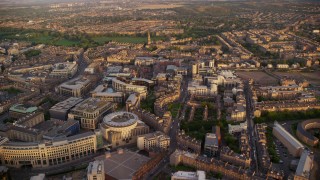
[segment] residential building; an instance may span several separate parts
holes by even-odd
[[[98,159],[97,161],[91,162],[89,164],[87,170],[87,180],[105,180],[105,175],[104,162],[100,160],[100,162]]]
[[[245,168],[246,168],[250,167],[250,163],[251,161],[250,157],[248,157],[242,154],[238,154],[234,152],[228,147],[222,147],[222,148],[220,152],[220,158],[222,161],[230,163],[237,166],[241,166]]]
[[[307,120],[299,123],[297,127],[296,134],[299,139],[305,143],[310,146],[315,146],[319,143],[319,139],[313,135],[309,132],[307,131],[310,129],[320,129],[320,121],[319,119],[316,119],[312,120]]]
[[[228,131],[230,134],[239,133],[243,131],[246,131],[247,129],[247,121],[246,121],[242,123],[241,123],[238,125],[234,125],[228,124]]]
[[[208,156],[206,157],[212,157],[216,155],[218,151],[219,147],[219,144],[218,139],[216,135],[216,134],[211,133],[207,133],[205,139],[204,150],[204,154]]]
[[[178,171],[172,174],[171,179],[172,180],[204,180],[206,179],[206,175],[205,171],[201,171],[197,170],[199,171],[194,172]]]
[[[146,150],[157,149],[166,150],[169,148],[170,142],[170,137],[159,131],[156,131],[156,132],[143,135],[138,136],[137,139],[137,145],[138,149],[142,150]]]
[[[126,109],[127,111],[131,111],[136,108],[140,107],[140,96],[136,94],[134,94],[134,93],[130,95],[126,101]]]

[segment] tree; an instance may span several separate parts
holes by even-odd
[[[1,65],[1,72],[4,72],[5,70],[5,69],[4,65]]]

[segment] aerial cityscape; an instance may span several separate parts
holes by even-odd
[[[201,180],[232,179],[239,180],[320,180],[320,1],[316,0],[0,0],[0,180]]]

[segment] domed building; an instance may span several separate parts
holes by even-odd
[[[140,120],[139,119],[137,115],[129,112],[121,111],[120,112],[116,112],[109,114],[104,117],[100,127],[104,138],[109,142],[111,143],[113,148],[119,146],[131,144],[136,143],[137,139],[137,136],[149,133],[149,128],[145,123]]]

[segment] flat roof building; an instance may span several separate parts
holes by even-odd
[[[106,179],[132,179],[137,171],[138,171],[140,167],[147,163],[150,159],[150,158],[139,154],[128,150],[118,149],[118,151],[110,153],[111,152],[107,152],[106,155],[100,156],[95,158],[95,160],[99,160],[104,162],[104,170],[106,175]]]
[[[143,135],[138,136],[137,141],[137,145],[138,149],[143,150],[149,150],[153,148],[157,148],[163,150],[165,150],[169,148],[170,142],[170,137],[159,131],[156,131],[156,132]]]
[[[65,78],[69,77],[69,78],[73,77],[76,73],[78,69],[78,64],[75,62],[63,62],[65,63],[60,63],[54,64],[53,68],[54,68],[50,74],[50,76],[55,77],[61,77]]]
[[[123,92],[115,92],[112,88],[107,85],[99,85],[91,92],[91,96],[95,98],[99,98],[99,99],[111,102],[118,103],[122,103],[124,101],[125,95]]]
[[[56,92],[57,92],[62,95],[69,96],[77,97],[81,97],[89,91],[91,85],[90,81],[91,80],[84,77],[80,77],[73,79],[63,83],[56,88]]]
[[[201,171],[197,170],[199,171],[193,172],[179,171],[172,174],[171,179],[172,180],[204,180],[206,179],[206,175],[205,171]]]
[[[215,156],[218,150],[219,146],[218,138],[217,138],[216,134],[211,133],[207,133],[205,139],[204,150],[204,154],[208,156],[208,157],[212,157]]]
[[[304,148],[304,146],[295,138],[287,131],[276,121],[274,123],[273,131],[273,135],[279,139],[284,146],[288,149],[289,153],[293,155],[295,157],[300,157],[301,154]]]
[[[71,97],[67,99],[54,105],[55,106],[51,107],[49,111],[51,118],[63,120],[67,120],[68,113],[70,112],[70,108],[71,109],[79,103],[83,101],[83,100],[84,99],[75,97]]]
[[[248,130],[247,129],[247,121],[246,121],[242,123],[241,123],[238,125],[234,125],[228,124],[228,131],[230,134],[237,133],[244,131]]]
[[[16,118],[20,118],[27,115],[28,114],[32,113],[37,111],[39,109],[36,107],[28,107],[22,104],[16,104],[12,106],[11,106],[9,110],[9,113],[10,117]]]
[[[304,150],[301,155],[301,157],[299,161],[298,166],[295,173],[294,178],[294,180],[309,180],[310,178],[311,169],[313,168],[313,163],[314,157],[313,153],[308,150]]]
[[[147,94],[147,87],[145,86],[135,85],[124,82],[116,78],[113,78],[112,81],[112,86],[114,90],[121,92],[128,93],[126,94],[133,93],[139,93],[141,97],[141,99],[145,99]]]
[[[70,113],[68,114],[68,118],[76,120],[80,120],[81,128],[90,129],[96,129],[98,124],[100,121],[103,115],[109,111],[113,111],[114,107],[113,103],[98,99],[99,98],[88,98],[75,106],[75,107],[71,109]]]

